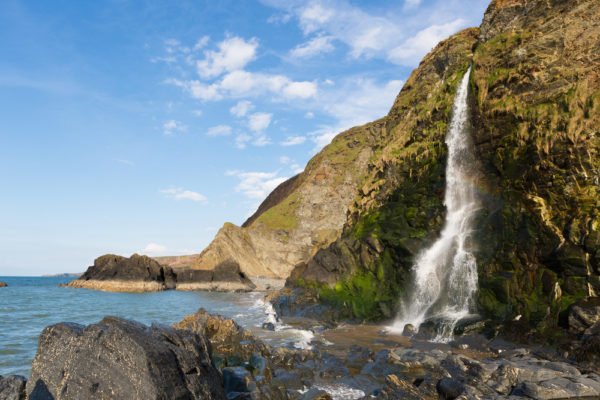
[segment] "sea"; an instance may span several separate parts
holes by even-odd
[[[202,308],[211,313],[217,313],[234,320],[244,328],[252,330],[254,334],[273,346],[284,346],[294,348],[311,348],[313,332],[291,327],[276,321],[275,312],[270,304],[263,301],[264,293],[255,292],[245,293],[232,293],[168,291],[149,293],[116,293],[58,286],[68,282],[74,278],[54,277],[0,277],[0,282],[6,282],[8,286],[0,289],[0,376],[16,374],[28,377],[37,348],[39,335],[46,326],[65,321],[73,322],[85,325],[98,322],[107,315],[136,320],[148,325],[153,323],[172,324]],[[275,324],[275,331],[263,330],[262,326],[266,321]]]

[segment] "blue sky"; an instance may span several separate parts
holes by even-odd
[[[384,116],[413,68],[438,41],[465,27],[479,25],[489,0],[322,1],[162,1],[112,0],[82,1],[4,0],[0,14],[0,119],[0,276],[83,271],[98,256],[105,253],[171,255],[201,252],[226,220],[240,225],[277,184],[301,171],[308,160],[340,131]]]

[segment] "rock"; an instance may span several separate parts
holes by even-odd
[[[451,378],[443,378],[438,381],[436,387],[437,391],[442,399],[449,400],[453,400],[462,394],[464,390],[464,385]]]
[[[251,375],[249,371],[242,367],[226,367],[222,369],[225,390],[227,393],[236,392],[247,392],[251,391],[249,386],[251,382]]]
[[[330,394],[324,390],[316,388],[311,388],[305,393],[303,395],[301,399],[304,400],[332,400],[332,398]]]
[[[422,351],[410,348],[398,348],[393,350],[389,353],[389,357],[390,362],[397,364],[407,369],[422,368],[430,368],[439,365],[447,356],[446,352],[436,349],[429,351]]]
[[[86,327],[72,323],[62,323],[46,327],[40,336],[38,350],[32,365],[30,378],[25,389],[30,399],[58,398],[63,399],[104,398],[157,399],[184,398],[225,399],[222,377],[211,361],[210,344],[205,337],[188,331],[179,331],[167,326],[153,325],[149,327],[136,322],[113,317],[105,317],[101,322]]]
[[[4,282],[0,282],[0,287],[7,287],[8,285]]]
[[[179,322],[172,326],[177,329],[188,330],[203,335],[209,340],[212,346],[213,354],[221,356],[234,356],[244,360],[248,360],[256,353],[263,356],[268,357],[271,352],[270,347],[239,326],[234,320],[215,314],[211,314],[202,308],[194,314],[187,316]]]
[[[273,323],[269,322],[266,322],[262,324],[262,328],[266,330],[274,331],[275,329],[275,325]]]
[[[596,397],[600,396],[600,382],[584,376],[574,378],[570,377],[559,377],[549,380],[537,383],[531,382],[524,382],[513,390],[512,394],[519,395],[523,395],[532,398],[545,400],[549,399],[582,398],[589,397]]]
[[[222,291],[250,291],[256,288],[252,281],[240,269],[238,262],[230,259],[218,263],[214,268],[209,270],[195,269],[186,269],[177,273],[177,290],[199,290]]]
[[[23,377],[15,375],[11,375],[11,376],[4,378],[0,375],[0,399],[5,400],[26,400],[26,389],[25,391],[27,379]]]
[[[412,336],[416,335],[418,331],[414,325],[410,324],[406,324],[404,327],[403,332],[402,334],[405,336]]]
[[[162,266],[156,261],[147,256],[134,254],[130,258],[109,254],[97,258],[94,262],[81,277],[70,282],[68,286],[76,288],[85,288],[110,291],[123,292],[141,292],[166,290],[175,288],[175,282],[176,276],[170,267]]]
[[[417,386],[399,375],[388,375],[385,379],[385,384],[381,390],[377,395],[377,400],[412,400],[433,399],[438,396],[428,396]]]
[[[600,297],[588,297],[581,300],[571,307],[568,318],[569,328],[573,333],[581,333],[600,321]]]

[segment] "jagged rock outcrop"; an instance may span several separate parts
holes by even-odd
[[[4,282],[0,282],[0,287],[7,287],[8,285]]]
[[[216,265],[214,269],[208,270],[185,269],[178,272],[176,278],[177,282],[176,285],[176,290],[196,290],[219,291],[249,291],[255,289],[256,285],[242,272],[238,263],[232,260],[226,260]]]
[[[472,61],[469,99],[473,137],[480,176],[472,177],[479,190],[482,209],[475,224],[476,252],[480,289],[477,295],[477,307],[484,316],[497,320],[509,320],[520,315],[527,324],[543,331],[567,326],[568,307],[582,297],[600,294],[600,155],[600,51],[600,2],[589,0],[493,0],[486,12],[480,29],[465,30],[440,43],[412,73],[386,119],[386,132],[369,163],[342,236],[293,272],[291,284],[308,288],[315,296],[346,311],[347,316],[363,319],[389,318],[395,314],[415,255],[436,237],[444,217],[443,197],[446,150],[443,142],[456,83]]]
[[[212,363],[210,344],[203,336],[187,331],[179,331],[167,326],[146,326],[139,323],[106,316],[101,322],[86,327],[71,323],[62,323],[48,327],[42,333],[39,340],[39,347],[32,365],[31,374],[26,388],[29,399],[85,399],[89,398],[150,399],[226,399],[221,375]]]
[[[68,286],[76,288],[85,288],[121,292],[135,292],[158,291],[171,289],[175,288],[176,277],[171,268],[160,265],[158,262],[147,256],[134,254],[130,258],[109,254],[99,257],[94,261],[94,265],[89,267],[85,273],[79,278],[70,282]]]
[[[11,375],[11,376],[4,378],[0,375],[0,400],[26,400],[26,380],[24,377],[16,375]]]
[[[67,286],[77,288],[82,288],[120,292],[146,292],[176,289],[189,291],[196,290],[238,292],[236,291],[249,291],[255,289],[256,285],[241,271],[238,263],[232,260],[226,260],[218,264],[211,270],[196,270],[185,268],[175,270],[168,266],[160,264],[152,258],[135,254],[128,258],[111,254],[98,257],[92,266],[79,278],[70,282]]]

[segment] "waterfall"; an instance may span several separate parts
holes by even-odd
[[[473,296],[477,288],[477,269],[476,260],[471,251],[472,222],[478,207],[475,190],[472,184],[475,174],[472,147],[467,125],[468,117],[467,97],[470,67],[462,79],[455,95],[450,125],[445,139],[448,150],[446,173],[446,187],[444,203],[447,209],[446,219],[439,239],[418,256],[412,269],[414,283],[410,286],[412,291],[401,303],[400,314],[390,329],[401,332],[406,324],[412,324],[416,329],[427,319],[439,320],[437,341],[446,341],[450,339],[457,322],[469,314]]]

